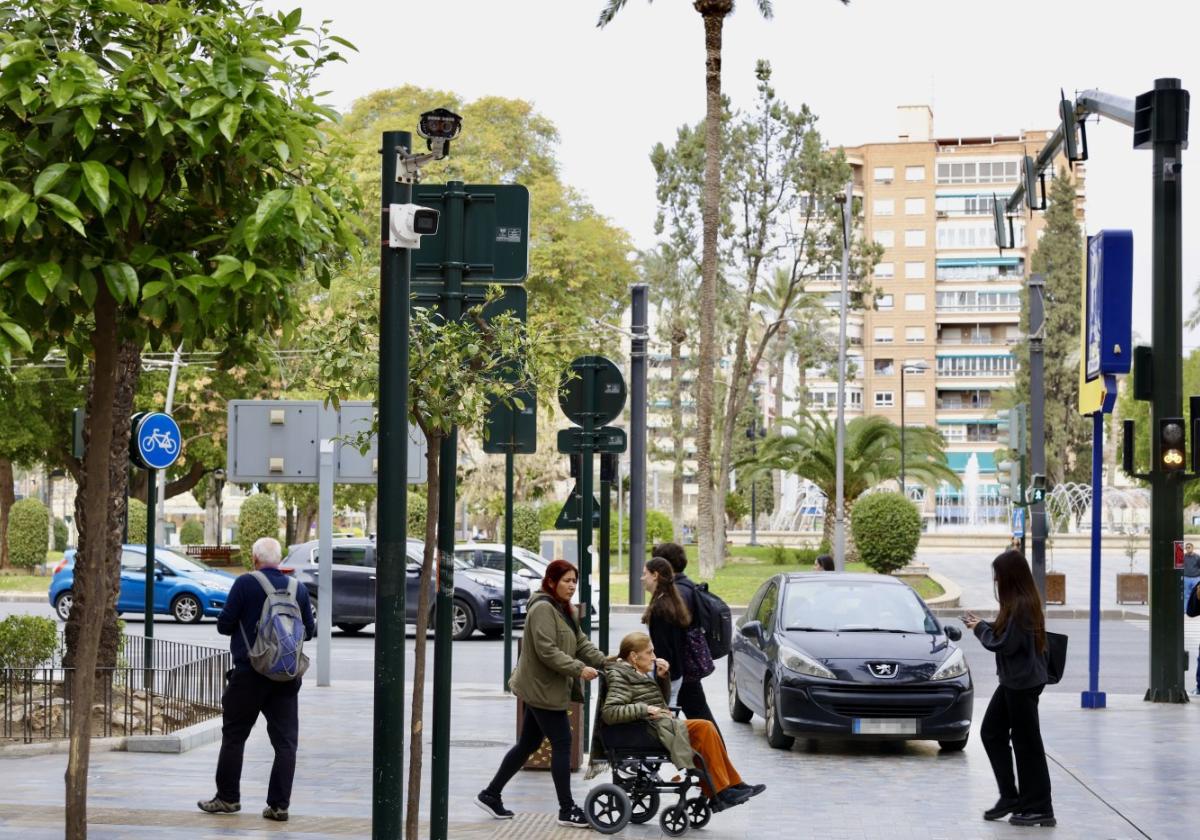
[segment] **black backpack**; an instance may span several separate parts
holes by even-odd
[[[694,594],[692,599],[693,613],[693,626],[703,630],[711,658],[715,660],[725,657],[730,651],[732,632],[732,620],[730,608],[721,598],[710,592],[707,583],[697,583],[688,579],[679,583],[690,586]]]

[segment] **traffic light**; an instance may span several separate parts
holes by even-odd
[[[1008,409],[996,411],[997,421],[997,441],[1003,448],[1012,449],[1011,440],[1012,429],[1011,428],[1011,421],[1012,411]]]
[[[1003,447],[1018,455],[1023,455],[1025,447],[1025,404],[1019,404],[1010,409],[1001,410],[997,412],[997,442]]]
[[[1013,248],[1013,244],[1010,224],[1005,212],[1006,200],[998,197],[993,193],[992,209],[995,238],[997,248],[1001,250]]]
[[[999,485],[999,492],[1001,496],[1017,502],[1024,501],[1019,498],[1019,476],[1017,468],[1013,461],[1004,460],[997,463],[996,468],[996,479]]]
[[[1185,445],[1185,420],[1181,417],[1172,417],[1159,419],[1159,454],[1160,466],[1163,471],[1168,473],[1182,471],[1186,468]]]
[[[1029,500],[1031,504],[1037,504],[1044,501],[1046,493],[1046,475],[1035,474],[1031,476],[1030,498]]]

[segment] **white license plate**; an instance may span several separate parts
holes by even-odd
[[[525,604],[521,604],[516,606],[514,611],[516,615],[520,616],[525,614],[525,610],[526,608]]]
[[[882,719],[853,719],[853,734],[874,735],[909,735],[918,733],[918,719],[891,718]]]

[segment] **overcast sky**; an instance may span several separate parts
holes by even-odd
[[[1152,88],[1156,77],[1175,77],[1200,92],[1200,44],[1179,0],[940,0],[854,0],[848,8],[835,0],[774,0],[775,19],[763,22],[753,0],[743,0],[725,26],[723,88],[737,106],[752,106],[756,59],[771,60],[777,93],[794,108],[806,102],[820,118],[819,126],[830,143],[851,145],[896,139],[898,104],[930,104],[937,136],[1006,134],[1055,126],[1059,87],[1069,94],[1091,88],[1131,98]],[[320,81],[339,110],[372,90],[406,84],[454,91],[469,99],[492,94],[529,100],[559,128],[562,178],[583,192],[598,210],[629,231],[640,248],[654,244],[654,174],[647,155],[655,141],[672,142],[677,126],[698,121],[704,113],[702,24],[689,0],[633,0],[604,31],[594,25],[604,0],[403,0],[265,0],[269,9],[304,8],[306,21],[333,20],[333,31],[359,47],[346,64],[331,67]],[[1087,232],[1108,228],[1132,228],[1135,242],[1134,330],[1148,341],[1150,334],[1151,152],[1132,150],[1131,129],[1110,121],[1088,124]],[[1200,180],[1188,180],[1184,203],[1184,309],[1190,312],[1200,271],[1200,236],[1195,236]],[[1200,332],[1185,333],[1185,348],[1200,345]]]

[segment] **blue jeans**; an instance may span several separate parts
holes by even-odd
[[[1192,591],[1200,582],[1200,577],[1195,577],[1183,576],[1183,602],[1185,610]],[[1197,659],[1196,682],[1197,691],[1200,692],[1200,651],[1198,651]]]

